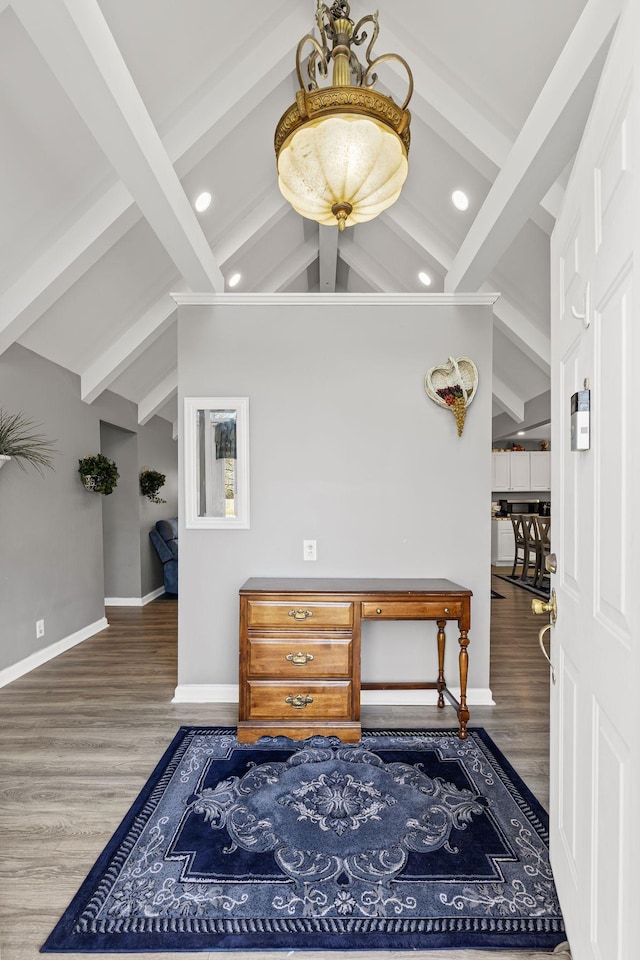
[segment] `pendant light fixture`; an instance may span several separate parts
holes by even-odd
[[[309,33],[299,41],[296,57],[296,67],[299,86],[295,102],[285,111],[276,128],[275,147],[280,191],[299,214],[322,224],[337,225],[341,231],[347,226],[371,220],[394,203],[400,193],[408,172],[410,114],[407,108],[413,89],[413,77],[407,62],[397,54],[384,54],[372,60],[372,49],[379,33],[377,13],[364,16],[356,25],[350,18],[350,3],[334,2],[331,6],[317,0],[316,18],[319,40]],[[408,91],[402,106],[373,88],[378,78],[375,70],[385,61],[395,61],[403,66],[408,76]],[[366,48],[364,62],[360,63],[353,49],[369,39],[364,27],[371,24],[371,37]],[[303,52],[309,44],[311,48],[306,64],[306,80],[303,74]],[[321,87],[332,69],[332,83]]]

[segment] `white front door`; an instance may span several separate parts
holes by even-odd
[[[615,35],[552,240],[552,504],[551,549],[557,556],[557,574],[551,578],[557,592],[558,620],[551,632],[551,650],[557,681],[551,688],[551,768],[550,837],[552,862],[574,960],[629,960],[640,956],[639,908],[635,902],[635,871],[640,863],[640,510],[635,510],[640,485],[640,196],[638,172],[640,152],[640,2],[629,0]],[[572,453],[570,439],[570,398],[586,383],[591,392],[591,449]]]

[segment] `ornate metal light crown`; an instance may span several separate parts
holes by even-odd
[[[408,172],[407,158],[410,142],[410,114],[407,109],[413,90],[412,72],[403,57],[392,53],[373,58],[372,51],[379,34],[378,13],[367,15],[354,24],[348,2],[334,2],[332,6],[317,0],[316,18],[319,40],[309,33],[299,41],[296,56],[296,68],[299,85],[295,103],[286,110],[276,128],[275,147],[281,192],[300,214],[325,224],[338,224],[339,228],[374,218],[397,199]],[[406,69],[409,89],[401,106],[375,89],[379,64],[393,60]],[[353,48],[362,46],[369,37],[364,27],[371,23],[372,33],[361,64]],[[308,44],[312,48],[306,61],[306,79],[303,70],[303,53]],[[333,67],[332,84],[320,85],[328,77],[331,63]]]

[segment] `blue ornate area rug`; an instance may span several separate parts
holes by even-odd
[[[284,737],[264,738],[257,744],[238,744],[233,729],[182,727],[42,950],[48,952],[206,951],[243,949],[412,950],[480,948],[550,950],[566,938],[548,857],[546,813],[482,729],[472,729],[464,742],[452,731],[364,731],[360,744],[344,745],[337,738],[315,737],[297,743]]]

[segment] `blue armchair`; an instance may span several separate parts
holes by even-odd
[[[156,521],[155,528],[150,530],[149,536],[163,565],[164,588],[166,593],[178,595],[178,518]]]

